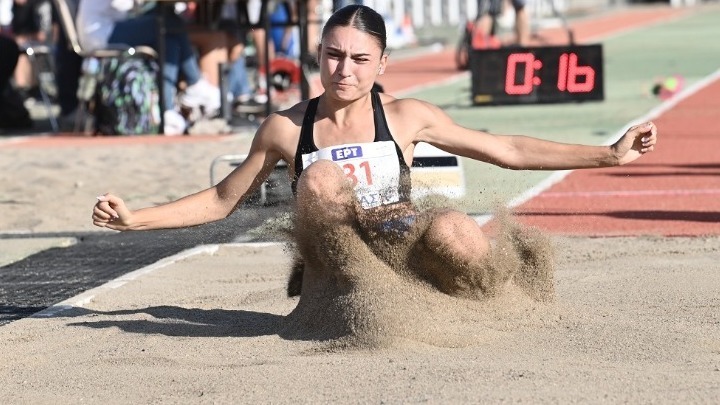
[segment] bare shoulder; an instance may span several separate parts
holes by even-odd
[[[305,112],[307,108],[307,100],[294,105],[287,109],[274,112],[265,119],[257,131],[252,145],[257,148],[278,152],[285,160],[290,161],[294,159],[295,150],[299,141],[300,133]]]
[[[307,100],[302,102],[298,103],[287,109],[277,111],[269,115],[267,119],[265,119],[259,129],[259,133],[267,132],[268,130],[285,132],[300,128],[308,104]],[[283,134],[275,134],[279,136]]]
[[[381,98],[385,112],[398,117],[408,117],[416,120],[426,118],[430,120],[436,119],[438,115],[445,115],[441,108],[431,103],[414,98],[396,98],[390,95],[385,94],[381,94]]]
[[[423,134],[429,129],[438,126],[446,126],[452,122],[449,116],[440,108],[428,102],[413,98],[396,98],[389,95],[383,94],[381,98],[388,123],[393,134],[397,140],[401,140],[408,144],[423,140]]]

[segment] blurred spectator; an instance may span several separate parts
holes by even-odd
[[[188,85],[179,98],[179,104],[189,108],[203,107],[207,112],[218,111],[220,104],[220,95],[219,88],[211,84],[202,74],[185,29],[177,29],[184,27],[184,21],[172,11],[165,16],[169,29],[165,37],[164,97],[163,102],[165,109],[163,113],[165,124],[165,134],[180,134],[185,132],[187,124],[174,101],[178,82],[181,74]],[[133,0],[80,0],[77,21],[78,32],[82,46],[88,49],[99,49],[111,44],[123,44],[131,46],[149,46],[157,49],[157,7],[147,12],[136,15],[130,13],[136,5]]]
[[[12,8],[12,16],[11,29],[16,41],[21,48],[32,44],[41,43],[45,43],[52,39],[51,7],[50,0],[14,0]],[[15,84],[18,91],[25,97],[30,94],[31,88],[36,85],[33,78],[33,72],[31,64],[26,55],[21,55],[18,61],[15,71]]]
[[[4,92],[11,85],[10,80],[17,65],[19,53],[19,48],[17,44],[13,39],[3,35],[0,35],[0,55],[4,55],[0,60],[0,93]]]
[[[473,40],[475,48],[484,48],[483,43],[487,43],[494,32],[496,20],[503,12],[504,0],[478,0],[478,14],[474,26]],[[528,46],[530,37],[530,25],[529,16],[526,5],[527,0],[509,0],[515,12],[515,25],[514,27],[515,35],[514,44],[521,46]]]
[[[290,25],[292,22],[297,20],[297,9],[294,2],[289,2],[278,2],[270,15],[270,20],[273,27],[271,29],[271,39],[274,49],[275,54],[283,55],[288,57],[297,58],[299,55],[299,45],[297,28]]]
[[[218,16],[210,16],[218,21],[218,30],[210,30],[202,26],[190,33],[191,40],[198,50],[201,70],[211,83],[219,85],[219,66],[222,62],[228,66],[227,78],[228,82],[229,100],[237,103],[246,104],[256,102],[260,103],[266,101],[266,96],[256,94],[256,86],[252,85],[248,71],[245,53],[247,38],[251,30],[246,26],[242,28],[239,22],[235,4],[227,3],[219,10]],[[187,17],[196,23],[203,18],[204,11],[201,4],[188,3]],[[255,10],[258,14],[259,17],[259,10]]]
[[[69,47],[67,36],[61,24],[57,24],[59,27],[56,38],[56,47],[54,52],[55,74],[57,89],[57,97],[60,110],[60,123],[63,128],[70,129],[74,127],[75,115],[78,104],[77,92],[79,80],[81,73],[82,58]],[[77,7],[80,0],[65,0],[73,16],[77,15]],[[53,21],[56,22],[59,18],[53,6]]]
[[[267,94],[257,94],[258,84],[251,82],[247,64],[246,53],[248,33],[249,29],[238,26],[237,10],[230,5],[226,5],[223,10],[222,21],[230,40],[231,45],[229,49],[228,56],[230,62],[230,66],[228,78],[228,89],[234,103],[239,104],[246,104],[265,103],[267,100]]]
[[[199,66],[203,75],[213,86],[219,86],[219,72],[218,65],[222,63],[227,63],[228,59],[228,41],[229,39],[224,30],[214,25],[217,19],[217,15],[209,15],[209,11],[214,11],[213,8],[207,8],[205,2],[198,2],[176,3],[175,10],[186,22],[191,43],[198,53]],[[210,28],[208,24],[214,24]]]
[[[321,0],[307,0],[307,18],[308,22],[307,29],[307,42],[306,44],[310,55],[307,55],[308,59],[303,62],[315,68],[318,67],[317,62],[318,60],[316,52],[320,41],[320,29],[323,22],[320,21],[322,14]],[[356,4],[361,4],[363,1],[358,0]]]
[[[11,34],[12,12],[13,0],[0,0],[0,33],[4,33]]]
[[[18,61],[19,53],[19,48],[14,39],[3,35],[0,35],[0,63],[0,128],[9,129],[28,128],[33,125],[29,113],[23,104],[23,100],[13,87],[10,82]]]
[[[222,15],[224,26],[231,37],[231,44],[229,58],[231,64],[229,79],[229,89],[236,103],[244,104],[251,103],[263,103],[267,102],[266,85],[266,74],[267,70],[265,66],[266,56],[271,61],[275,56],[274,47],[266,48],[266,34],[262,19],[263,5],[261,0],[238,0],[234,8],[230,3],[224,7]],[[248,39],[252,42],[254,53],[250,62],[246,52],[248,47]],[[256,75],[252,81],[247,69],[250,64],[256,68]]]

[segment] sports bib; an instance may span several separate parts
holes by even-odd
[[[377,142],[340,145],[324,148],[312,153],[302,155],[303,169],[318,160],[329,160],[334,162],[342,168],[348,180],[353,184],[356,196],[364,210],[388,204],[399,202],[400,167],[394,141]]]

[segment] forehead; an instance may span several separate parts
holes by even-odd
[[[371,35],[350,26],[344,27],[338,27],[331,28],[322,39],[322,44],[324,47],[338,49],[350,53],[379,54],[381,49],[376,38]]]

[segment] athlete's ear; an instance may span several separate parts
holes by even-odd
[[[387,54],[383,54],[381,57],[380,62],[378,69],[378,74],[381,75],[383,74],[386,68],[388,57],[388,55]]]

